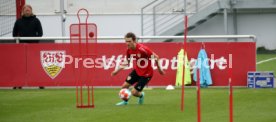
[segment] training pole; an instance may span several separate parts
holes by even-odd
[[[229,78],[229,121],[232,122],[233,122],[233,100],[232,87],[231,78]]]
[[[228,66],[228,70],[229,84],[229,121],[232,122],[233,122],[233,96],[232,81],[232,66]],[[231,55],[230,53],[229,58],[231,58],[231,59],[228,60],[232,61],[232,54]]]
[[[201,75],[199,71],[199,69],[197,69],[197,84],[196,82],[197,88],[197,118],[198,122],[201,122],[201,102],[200,99],[201,101],[200,92],[200,75]]]
[[[187,50],[186,51],[187,45],[187,34],[188,28],[187,30],[188,22],[188,16],[186,15],[184,19],[184,42],[183,49],[184,47],[184,52],[183,61],[184,59],[183,64],[183,72],[182,77],[183,75],[182,80],[182,87],[181,102],[181,110],[183,113],[184,109],[184,84],[185,76],[185,72],[186,58],[185,58]]]

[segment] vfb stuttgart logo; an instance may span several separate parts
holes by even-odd
[[[41,51],[40,54],[41,63],[44,70],[48,75],[49,76],[53,79],[61,72],[65,65],[65,51]]]

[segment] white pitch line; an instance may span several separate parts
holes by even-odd
[[[275,57],[273,58],[272,58],[260,61],[256,63],[257,65],[260,64],[274,60],[276,60],[276,57]]]

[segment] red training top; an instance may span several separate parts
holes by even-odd
[[[153,75],[153,70],[151,62],[151,56],[153,53],[149,48],[141,44],[136,43],[138,44],[136,44],[136,48],[135,50],[129,49],[127,51],[127,58],[129,61],[131,56],[135,62],[134,68],[136,72],[139,76],[150,77],[154,76]]]

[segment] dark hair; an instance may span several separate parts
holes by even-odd
[[[125,38],[132,38],[133,41],[136,41],[136,35],[134,33],[130,32],[128,32],[125,36]]]

